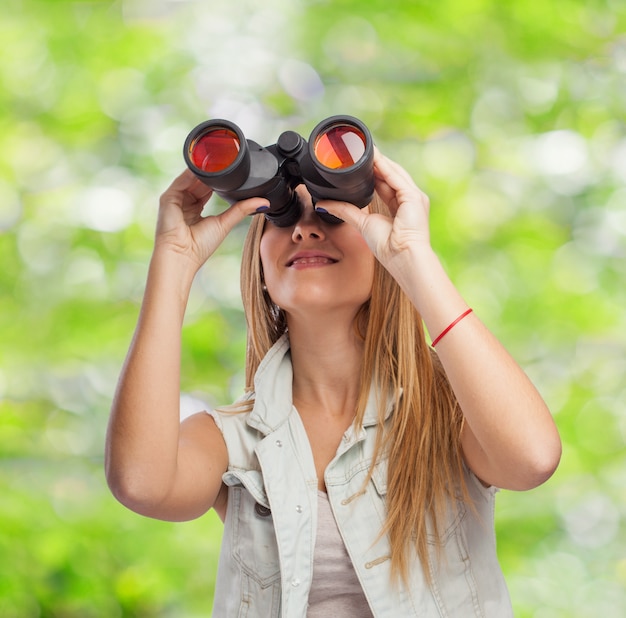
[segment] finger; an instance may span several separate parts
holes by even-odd
[[[192,187],[198,185],[202,185],[205,189],[210,190],[208,186],[201,182],[189,169],[186,169],[176,177],[171,183],[169,188],[179,191],[183,191],[188,190]]]
[[[406,169],[396,162],[378,152],[374,158],[374,175],[379,180],[385,181],[391,187],[396,190],[416,189],[422,193],[413,178]]]
[[[367,209],[360,209],[353,204],[347,202],[343,202],[332,200],[321,200],[315,205],[316,212],[323,213],[328,213],[335,216],[356,228],[362,231],[367,215]]]
[[[394,199],[398,202],[409,200],[413,197],[417,197],[419,201],[427,205],[429,201],[427,194],[422,191],[417,185],[410,174],[400,165],[379,152],[375,153],[374,164],[374,170],[376,189],[383,200],[390,207]]]
[[[209,187],[200,182],[191,171],[187,169],[175,178],[164,192],[164,195],[181,194],[188,192],[200,196],[212,191]]]
[[[388,207],[392,208],[392,201],[394,201],[396,196],[396,190],[389,186],[389,184],[384,180],[375,177],[375,188],[376,192],[381,199]]]
[[[218,215],[216,217],[227,232],[233,229],[239,223],[248,216],[260,213],[267,209],[270,204],[266,198],[256,197],[240,201],[235,203]]]
[[[178,203],[181,207],[203,205],[209,200],[213,192],[212,189],[203,183],[188,169],[174,179],[174,180],[162,195],[162,201]]]

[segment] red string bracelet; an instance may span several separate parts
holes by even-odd
[[[434,348],[445,335],[456,325],[473,311],[473,309],[469,308],[458,317],[451,323],[432,341],[431,346]]]

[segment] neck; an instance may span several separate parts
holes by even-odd
[[[301,413],[312,410],[334,416],[344,416],[352,418],[355,412],[359,391],[359,382],[363,350],[363,344],[356,334],[352,322],[316,319],[307,321],[289,320],[289,332],[293,370],[293,402]]]

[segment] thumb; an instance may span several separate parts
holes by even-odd
[[[229,231],[235,227],[240,222],[249,216],[262,212],[269,207],[269,201],[265,198],[259,197],[255,197],[236,202],[219,214],[215,216],[225,228]]]
[[[352,203],[332,200],[322,200],[316,203],[315,208],[316,212],[321,214],[328,213],[344,221],[357,229],[362,230],[367,214]]]
[[[343,220],[349,225],[355,228],[363,237],[375,256],[379,259],[390,236],[392,229],[392,221],[387,217],[380,214],[370,213],[368,208],[359,209],[357,206],[346,202],[330,201],[320,201],[316,206],[316,210],[324,209],[327,212]]]

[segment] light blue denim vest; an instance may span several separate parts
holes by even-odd
[[[212,412],[229,450],[229,468],[222,478],[228,487],[228,503],[212,613],[215,618],[305,618],[311,581],[317,522],[317,477],[310,446],[302,422],[292,403],[292,372],[288,338],[282,337],[268,353],[255,376],[254,409],[248,413]],[[485,489],[471,473],[467,473],[467,485],[476,509],[460,504],[458,509],[451,508],[441,528],[444,548],[438,552],[433,539],[430,566],[433,586],[428,586],[418,559],[413,560],[409,587],[390,585],[390,551],[387,537],[378,538],[385,516],[385,501],[387,482],[386,461],[379,461],[364,494],[361,490],[372,459],[377,418],[375,396],[371,397],[361,430],[348,429],[325,475],[328,497],[342,537],[373,613],[375,617],[504,618],[513,617],[508,591],[497,559],[493,523],[495,488]]]

